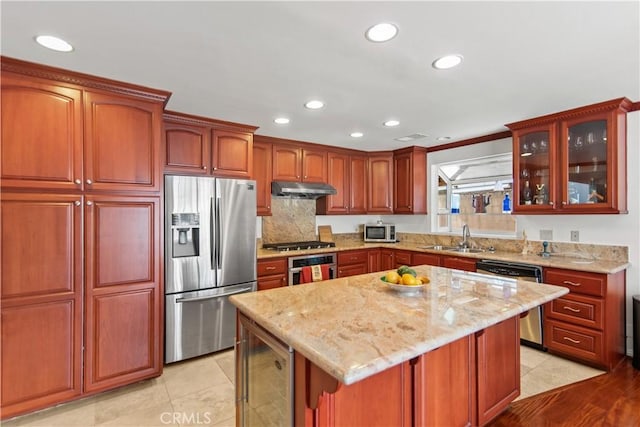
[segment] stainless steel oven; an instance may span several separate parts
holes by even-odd
[[[526,264],[488,260],[482,260],[477,262],[476,267],[476,272],[478,273],[501,276],[540,283],[542,282],[542,268],[538,266]],[[544,349],[543,340],[543,307],[539,306],[536,308],[529,310],[528,315],[520,319],[520,326],[521,344],[540,349]]]
[[[297,285],[303,283],[302,272],[305,267],[320,266],[326,265],[326,269],[329,277],[326,280],[336,278],[337,264],[337,258],[336,253],[324,253],[322,254],[318,254],[302,256],[290,257],[288,259],[289,285]]]

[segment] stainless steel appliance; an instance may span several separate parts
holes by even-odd
[[[476,263],[476,272],[478,273],[501,276],[540,283],[542,282],[542,267],[526,264],[489,260],[481,260]],[[541,305],[536,308],[529,310],[528,315],[520,319],[520,326],[521,344],[540,349],[544,349],[543,342],[543,309]]]
[[[239,339],[236,345],[236,385],[237,425],[250,427],[255,426],[293,426],[293,412],[294,370],[293,349],[283,343],[246,317],[240,313],[239,318]]]
[[[389,224],[378,223],[376,224],[364,224],[364,242],[387,242],[396,243],[396,238],[395,225]]]
[[[256,290],[256,236],[255,232],[256,192],[255,181],[184,176],[165,176],[165,362],[169,363],[232,347],[235,341],[235,308],[228,300],[229,295]]]
[[[303,284],[302,275],[302,271],[304,267],[318,266],[327,265],[328,276],[327,280],[336,278],[337,260],[336,253],[323,253],[325,254],[320,254],[292,257],[288,257],[288,271],[289,275],[288,279],[289,286]]]

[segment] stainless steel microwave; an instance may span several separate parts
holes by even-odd
[[[364,242],[396,242],[396,238],[395,225],[389,224],[364,224]]]

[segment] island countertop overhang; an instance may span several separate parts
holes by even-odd
[[[392,291],[380,278],[383,273],[373,273],[290,287],[232,296],[231,300],[238,309],[265,329],[342,383],[348,385],[502,321],[511,318],[568,293],[568,288],[502,278],[429,266],[417,266],[417,273],[428,277],[432,280],[418,295],[406,296]]]

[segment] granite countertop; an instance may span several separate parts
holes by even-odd
[[[347,241],[336,243],[336,247],[332,248],[280,252],[258,248],[256,258],[261,259],[306,255],[310,254],[334,252],[349,250],[383,248],[389,248],[452,256],[517,262],[536,265],[544,267],[551,267],[597,273],[612,274],[626,269],[631,265],[627,262],[623,262],[595,259],[588,259],[577,257],[553,255],[549,257],[542,257],[536,254],[529,254],[525,255],[521,253],[501,251],[490,252],[468,253],[444,250],[424,249],[425,243],[365,243],[361,241]]]
[[[438,267],[420,266],[415,268],[418,274],[429,277],[431,282],[415,295],[400,294],[380,280],[380,272],[296,286],[291,286],[231,296],[231,300],[240,310],[278,338],[338,380],[348,385],[375,374],[422,354],[509,318],[568,293],[567,288],[465,272]]]

